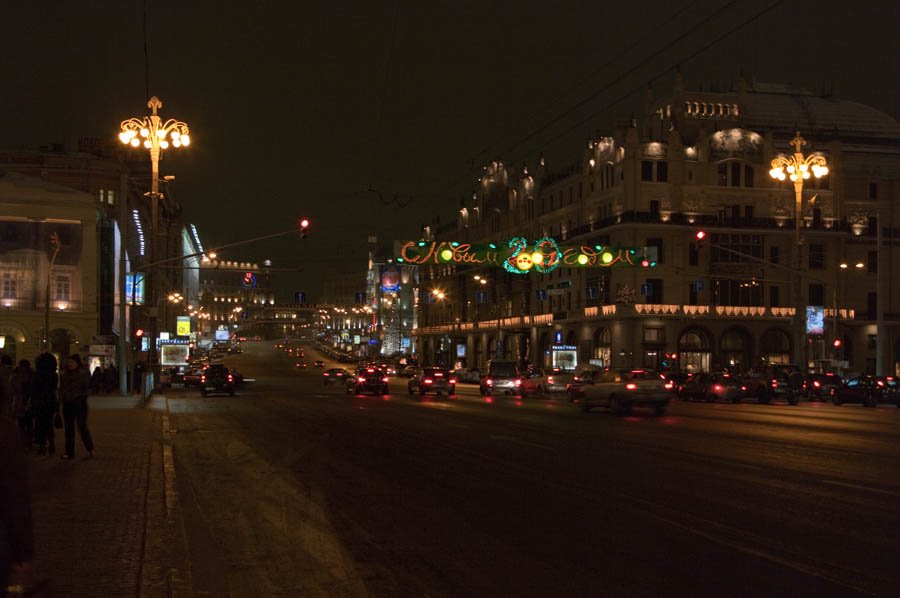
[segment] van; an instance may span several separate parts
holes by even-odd
[[[482,396],[500,393],[510,394],[515,395],[521,398],[523,395],[523,373],[519,371],[518,365],[516,361],[492,360],[488,362],[485,373],[480,382],[480,392]]]

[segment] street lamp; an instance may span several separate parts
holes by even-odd
[[[802,275],[804,271],[801,259],[802,239],[800,229],[800,222],[802,215],[802,194],[805,181],[811,177],[820,178],[828,174],[829,170],[824,156],[817,154],[804,155],[801,150],[807,143],[797,130],[790,144],[794,149],[794,153],[789,156],[780,155],[771,161],[770,178],[781,182],[789,178],[793,184],[795,199],[795,231],[794,274],[796,290],[795,297],[794,342],[797,358],[806,362],[800,364],[806,372],[808,361],[805,354],[806,341],[804,331],[805,305],[801,298],[802,294]]]

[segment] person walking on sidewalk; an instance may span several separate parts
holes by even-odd
[[[12,413],[19,426],[25,451],[30,452],[32,444],[33,432],[33,419],[30,401],[32,381],[34,373],[28,360],[21,360],[10,378],[10,384],[12,389],[13,401]]]
[[[50,353],[42,353],[35,360],[35,373],[32,381],[31,392],[31,404],[35,428],[35,440],[39,446],[39,455],[54,454],[55,450],[55,433],[53,425],[54,416],[58,410],[58,389],[59,381],[57,373],[57,361],[54,355]]]
[[[65,368],[60,377],[59,395],[62,403],[63,415],[65,427],[65,452],[62,456],[63,460],[74,458],[75,440],[75,426],[77,425],[82,442],[89,455],[93,456],[94,446],[90,432],[87,426],[88,407],[87,402],[90,385],[90,375],[83,365],[79,355],[75,354],[68,356],[65,362]]]
[[[29,565],[34,555],[34,544],[29,489],[26,477],[26,469],[17,426],[10,418],[0,418],[0,595],[6,595],[7,588],[11,586],[24,590]]]

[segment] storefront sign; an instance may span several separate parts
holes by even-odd
[[[176,336],[190,336],[191,332],[191,318],[188,316],[177,316],[176,329]]]
[[[91,356],[114,357],[116,348],[115,345],[108,344],[96,345],[89,345],[89,350],[88,354]]]

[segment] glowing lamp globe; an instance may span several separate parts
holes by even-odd
[[[538,265],[542,264],[544,259],[544,255],[540,252],[535,252],[531,254],[531,260],[533,264],[538,264]]]
[[[580,254],[577,258],[577,260],[578,264],[582,265],[586,265],[588,263],[589,259],[586,254]]]

